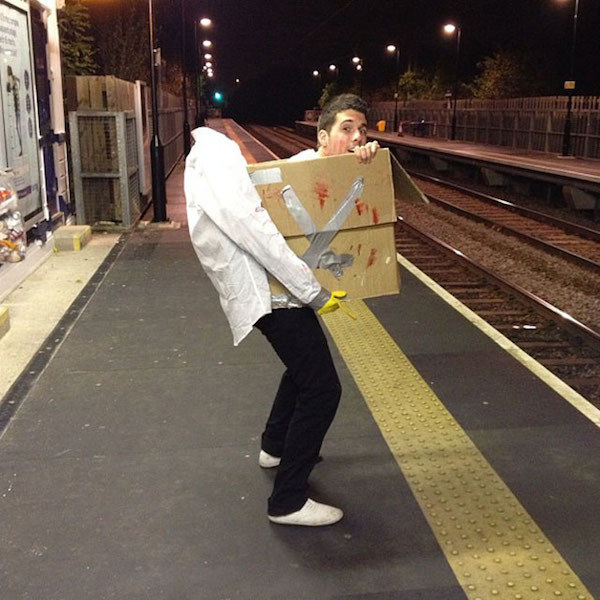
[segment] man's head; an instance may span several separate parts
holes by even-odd
[[[366,102],[354,94],[342,94],[333,98],[324,108],[318,122],[318,132],[317,136],[319,145],[318,152],[321,156],[329,156],[351,152],[357,147],[365,145],[367,138],[367,121],[366,116],[368,108]]]

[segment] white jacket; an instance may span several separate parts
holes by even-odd
[[[225,136],[209,128],[198,128],[192,132],[195,142],[186,160],[184,183],[189,231],[194,248],[203,268],[218,292],[222,308],[229,322],[235,346],[250,332],[254,323],[262,316],[271,312],[271,296],[266,271],[270,272],[301,302],[316,308],[322,307],[329,299],[330,293],[322,288],[307,265],[293,253],[261,204],[260,198],[248,175],[245,161],[237,144]]]

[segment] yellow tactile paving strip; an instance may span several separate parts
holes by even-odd
[[[354,321],[341,311],[324,316],[324,321],[350,370],[385,439],[409,484],[448,561],[467,597],[472,600],[510,599],[515,600],[548,600],[558,598],[573,600],[592,600],[590,593],[440,401],[368,308],[362,301],[351,301],[348,305],[358,318]]]
[[[229,138],[237,143],[245,159],[248,164],[254,164],[258,162],[254,156],[246,147],[246,146],[236,133],[231,125],[227,120],[223,120],[222,122],[227,134]]]

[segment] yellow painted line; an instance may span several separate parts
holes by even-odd
[[[238,144],[242,153],[248,164],[254,164],[258,162],[251,152],[249,152],[243,142],[235,132],[231,125],[227,120],[223,120],[223,124],[227,133],[227,136]]]
[[[461,314],[470,322],[484,333],[546,384],[554,391],[574,407],[596,425],[600,427],[600,410],[538,362],[462,303],[398,253],[397,258],[399,263]]]
[[[10,328],[10,323],[9,308],[5,306],[0,306],[0,339],[7,333]]]
[[[341,311],[325,315],[323,319],[349,368],[391,451],[404,475],[462,588],[469,600],[518,599],[548,599],[591,600],[591,596],[583,584],[416,370],[368,308],[362,301],[351,301],[348,306],[357,317],[354,321]]]

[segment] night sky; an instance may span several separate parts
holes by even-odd
[[[323,82],[330,80],[325,68],[332,61],[340,66],[340,80],[350,82],[352,77],[351,57],[356,54],[364,59],[364,80],[366,87],[380,87],[394,78],[394,59],[383,50],[388,43],[398,43],[401,49],[400,72],[409,67],[452,73],[455,44],[441,33],[442,25],[452,19],[462,27],[460,73],[462,79],[470,81],[477,72],[477,63],[497,50],[507,49],[524,53],[535,62],[547,81],[550,93],[561,93],[563,80],[569,78],[569,72],[575,0],[411,0],[186,0],[188,58],[191,70],[193,19],[208,15],[215,23],[208,36],[214,43],[216,70],[215,88],[224,91],[232,110],[244,103],[247,118],[275,122],[299,116],[298,112],[315,104],[318,97],[318,83],[311,75],[313,68],[324,72]],[[600,95],[600,2],[596,0],[579,0],[576,63],[577,93]],[[180,0],[152,0],[162,39],[158,40],[166,57],[179,61],[181,22]],[[129,0],[147,5],[146,0]],[[242,81],[239,85],[234,84],[236,76]]]

